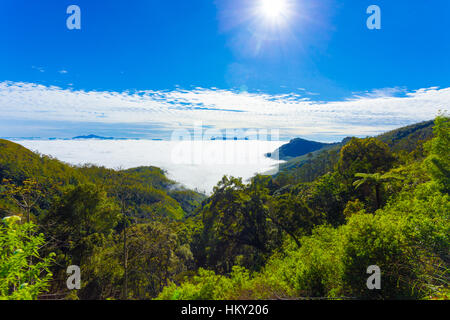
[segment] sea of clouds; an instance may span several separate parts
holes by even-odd
[[[241,177],[246,180],[256,174],[276,171],[280,162],[266,157],[265,153],[272,152],[286,142],[278,141],[233,140],[215,141],[162,141],[140,140],[23,140],[16,142],[31,150],[42,154],[49,155],[67,163],[74,165],[93,164],[115,169],[125,169],[143,166],[155,166],[166,170],[169,177],[188,188],[210,193],[219,180],[225,175],[231,175],[237,177]]]

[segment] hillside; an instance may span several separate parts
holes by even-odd
[[[27,179],[33,178],[40,183],[48,182],[65,185],[70,184],[79,184],[89,180],[75,168],[62,162],[47,156],[38,154],[31,151],[18,144],[5,140],[0,139],[0,182],[4,179],[10,179],[15,182],[19,183]]]
[[[433,133],[433,129],[434,121],[426,121],[422,122],[408,126],[399,128],[385,133],[378,136],[376,138],[387,144],[394,152],[402,151],[410,152],[414,150],[417,146],[420,141],[427,141],[432,137]]]
[[[315,151],[323,148],[332,146],[334,144],[320,143],[322,142],[311,141],[300,138],[295,138],[288,143],[282,146],[273,152],[266,155],[268,156],[277,159],[283,160],[287,160],[301,156]]]
[[[91,166],[76,167],[44,155],[37,154],[18,144],[5,140],[0,140],[0,181],[6,179],[15,184],[19,184],[28,179],[35,181],[46,193],[51,189],[54,193],[59,194],[66,188],[90,183],[101,186],[107,191],[109,197],[117,199],[118,194],[125,192],[127,187],[139,192],[139,197],[127,199],[127,205],[133,206],[134,216],[141,218],[147,218],[155,213],[179,219],[193,211],[205,197],[191,190],[177,190],[175,182],[167,178],[164,171],[155,167],[142,167],[120,171],[111,170],[103,167]],[[41,200],[42,208],[49,208],[48,198]],[[2,211],[0,198],[0,217],[5,215]]]
[[[296,181],[311,181],[327,172],[331,171],[337,162],[339,153],[342,147],[348,143],[352,138],[348,137],[341,142],[333,144],[327,144],[317,150],[307,154],[291,158],[287,158],[286,162],[281,164],[279,172],[276,176],[290,174],[296,176]],[[387,144],[393,152],[410,152],[414,150],[423,142],[428,140],[432,137],[434,121],[426,121],[393,130],[374,137]],[[289,143],[283,146],[279,149],[295,149],[295,144]]]

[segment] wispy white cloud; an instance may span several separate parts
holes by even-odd
[[[360,92],[355,92],[353,93],[354,97],[350,98],[349,100],[356,98],[368,97],[369,98],[380,98],[393,97],[400,96],[403,94],[409,93],[407,89],[403,87],[395,87],[391,88],[388,88],[374,89],[370,91]],[[431,88],[428,89],[435,89],[435,87]]]
[[[450,103],[450,88],[427,88],[411,91],[401,88],[382,89],[364,93],[358,93],[343,101],[312,101],[306,96],[295,94],[285,94],[275,95],[233,91],[229,90],[197,88],[190,90],[177,89],[170,91],[148,91],[130,92],[90,91],[67,89],[30,83],[16,82],[0,82],[0,114],[2,119],[18,119],[23,120],[93,122],[112,124],[117,123],[162,124],[169,130],[184,127],[190,127],[197,121],[201,121],[204,125],[221,129],[234,128],[278,128],[283,136],[305,136],[325,140],[328,136],[370,135],[411,123],[431,119],[441,110],[448,110]]]
[[[36,66],[32,66],[32,69],[34,69],[42,73],[46,72],[44,71],[46,70],[42,67]]]

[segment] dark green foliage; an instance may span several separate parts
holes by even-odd
[[[325,222],[328,218],[319,210],[311,210],[304,199],[295,193],[287,193],[279,195],[273,195],[271,191],[271,178],[267,176],[256,175],[248,185],[244,185],[240,179],[224,177],[222,181],[215,187],[214,192],[201,212],[203,219],[203,228],[195,254],[202,267],[211,268],[221,273],[230,272],[233,265],[238,264],[257,271],[264,263],[268,256],[281,246],[284,237],[289,237],[299,245],[299,238],[304,235],[309,234],[315,226]],[[331,213],[329,219],[334,219]]]
[[[196,253],[200,264],[222,272],[229,272],[238,259],[244,259],[243,263],[248,267],[252,265],[256,268],[260,266],[274,244],[268,241],[271,228],[266,219],[265,212],[265,204],[267,193],[265,182],[255,178],[254,183],[247,187],[240,179],[224,177],[220,183],[214,188],[214,192],[201,212],[203,223],[203,228],[197,248],[202,248]]]
[[[308,206],[317,212],[324,214],[326,221],[335,226],[342,224],[344,221],[343,210],[347,201],[351,198],[351,191],[347,185],[343,181],[341,176],[337,173],[328,173],[317,179],[313,182],[305,186],[301,185],[297,186],[297,190]]]
[[[181,189],[175,190],[169,192],[168,194],[179,203],[183,210],[187,216],[194,214],[196,210],[200,205],[207,197],[204,195],[191,190],[185,189]]]
[[[347,178],[353,178],[356,173],[367,173],[384,172],[390,169],[395,159],[392,153],[387,145],[374,138],[361,139],[353,138],[341,149],[338,165],[338,172]]]
[[[304,235],[310,234],[315,226],[319,225],[325,222],[325,216],[319,212],[311,210],[303,200],[297,195],[291,193],[274,197],[270,200],[267,215],[270,220],[273,224],[292,238],[300,248],[300,243],[299,238]]]
[[[56,201],[54,206],[42,221],[48,233],[52,234],[53,238],[51,243],[65,254],[69,254],[72,258],[71,263],[80,265],[83,258],[89,255],[90,245],[97,240],[93,236],[106,236],[111,233],[113,229],[118,223],[120,212],[118,206],[106,197],[106,192],[94,185],[89,184],[75,187],[71,187]]]

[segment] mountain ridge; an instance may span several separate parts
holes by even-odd
[[[278,176],[283,173],[296,171],[297,176],[303,177],[306,171],[311,171],[311,169],[304,167],[305,163],[312,167],[320,167],[317,172],[305,180],[308,181],[329,171],[336,163],[340,150],[344,146],[350,141],[352,137],[347,137],[340,142],[327,145],[310,153],[305,154],[287,159],[285,162],[280,164],[278,173],[273,176]],[[415,150],[419,142],[429,140],[433,135],[434,120],[429,120],[391,130],[373,137],[388,145],[392,151],[397,152],[403,151],[407,152],[411,152]],[[305,179],[300,177],[300,180]]]

